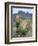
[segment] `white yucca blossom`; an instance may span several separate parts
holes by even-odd
[[[27,24],[26,20],[23,20],[20,24],[21,28],[22,26],[24,30],[25,29]]]

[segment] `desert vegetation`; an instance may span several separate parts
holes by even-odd
[[[27,33],[33,29],[31,29],[32,27],[32,20],[27,20],[22,18],[18,16],[16,16],[16,22],[15,20],[16,25],[15,23],[16,26],[14,27],[15,30],[15,27],[17,27],[16,28],[15,32],[17,33],[13,36],[22,37],[26,36]]]
[[[13,18],[12,19],[13,23],[12,28],[12,37],[25,37],[29,35],[27,34],[30,34],[29,36],[30,38],[30,36],[32,32],[32,15],[29,13],[25,13],[22,11],[21,10],[18,14],[14,14]],[[31,32],[29,33],[27,32]]]

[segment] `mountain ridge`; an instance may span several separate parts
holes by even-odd
[[[27,12],[25,13],[24,11],[20,11],[17,13],[13,14],[14,16],[18,15],[23,17],[26,18],[32,18],[32,13]]]

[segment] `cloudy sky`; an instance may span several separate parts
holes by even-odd
[[[12,11],[13,15],[14,13],[18,13],[18,11],[24,11],[26,13],[27,12],[32,13],[32,9],[22,8],[13,8]]]

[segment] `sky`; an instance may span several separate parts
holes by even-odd
[[[18,11],[24,11],[26,13],[27,12],[32,13],[32,9],[22,8],[13,8],[12,10],[14,15],[14,13],[18,13]]]

